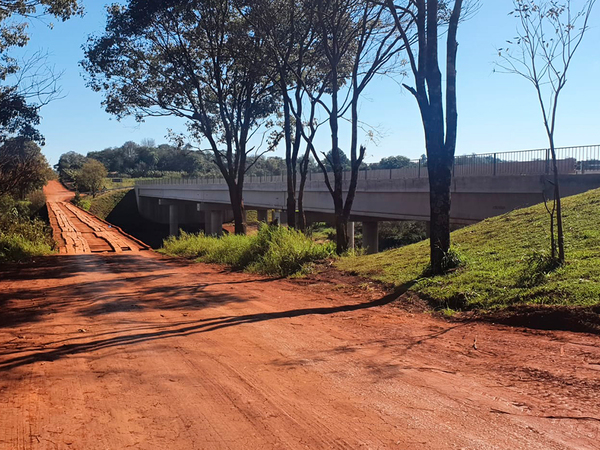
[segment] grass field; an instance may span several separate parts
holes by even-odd
[[[105,178],[104,183],[104,187],[107,189],[112,189],[129,188],[134,186],[136,181],[150,179],[148,178],[119,178],[123,181],[119,182],[113,182],[113,178]]]
[[[429,258],[429,240],[373,255],[341,258],[335,264],[340,269],[399,287],[410,288],[437,308],[494,310],[517,304],[588,306],[600,306],[600,189],[563,199],[567,264],[553,271],[548,271],[544,266],[545,257],[549,251],[549,216],[542,205],[515,211],[462,229],[452,233],[453,249],[459,254],[464,265],[448,275],[428,278],[423,276]]]

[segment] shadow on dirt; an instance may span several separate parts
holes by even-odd
[[[280,319],[286,319],[309,315],[325,315],[362,310],[386,305],[397,299],[398,294],[394,293],[373,301],[338,306],[296,309],[274,312],[209,318],[200,320],[164,323],[146,323],[123,330],[98,334],[73,337],[53,342],[45,342],[43,346],[29,347],[23,344],[15,348],[5,348],[0,351],[0,371],[7,371],[21,366],[43,361],[54,361],[63,357],[126,345],[134,345],[140,343],[164,339],[176,336],[188,336],[200,333],[205,333],[240,325]],[[191,288],[163,287],[162,291],[151,288],[146,290],[141,289],[137,296],[144,297],[144,301],[126,301],[122,298],[101,298],[90,304],[83,304],[78,313],[88,317],[122,310],[126,308],[134,309],[151,308],[158,310],[180,308],[205,308],[215,304],[249,301],[251,297],[241,298],[235,295],[214,295],[201,290],[210,284],[203,284],[195,291]],[[53,312],[58,312],[63,307],[72,307],[73,300],[66,300],[63,304],[51,305]],[[85,342],[73,342],[85,338]]]

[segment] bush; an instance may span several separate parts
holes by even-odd
[[[272,275],[288,276],[306,270],[311,262],[325,259],[334,255],[335,247],[333,243],[317,244],[300,232],[296,230],[281,227],[262,225],[257,234],[253,236],[227,235],[220,238],[182,232],[180,238],[170,237],[163,242],[163,252],[170,255],[199,258],[202,262],[216,263],[230,266],[237,269],[245,269],[256,272]]]
[[[41,240],[31,240],[22,235],[13,233],[11,234],[5,234],[0,231],[0,262],[10,261],[15,262],[25,261],[33,257],[47,255],[52,253],[52,247],[47,243],[45,239]]]
[[[36,218],[32,219],[31,214],[32,203],[28,201],[17,201],[9,196],[0,197],[0,261],[23,261],[35,256],[45,255],[52,252],[53,243],[48,226],[41,220]]]

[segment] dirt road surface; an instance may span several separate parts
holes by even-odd
[[[403,307],[373,287],[348,288],[343,277],[323,277],[297,281],[273,280],[250,274],[231,273],[213,266],[170,260],[149,251],[60,255],[39,259],[28,265],[2,266],[0,272],[0,449],[391,449],[600,449],[600,343],[597,336],[580,333],[538,331],[471,322],[450,323]]]

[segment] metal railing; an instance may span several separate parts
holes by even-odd
[[[531,150],[487,153],[456,156],[453,165],[453,177],[490,176],[543,175],[548,175],[553,172],[550,148]],[[600,173],[600,144],[589,146],[567,147],[555,148],[559,174],[570,174]],[[427,163],[425,159],[411,160],[406,167],[398,169],[389,169],[361,170],[359,174],[359,180],[410,179],[428,178]],[[205,177],[161,178],[154,180],[138,180],[135,186],[175,184],[211,185],[226,184],[223,177]],[[281,183],[286,182],[286,175],[268,175],[266,176],[249,176],[245,177],[245,183]],[[324,181],[324,176],[322,172],[310,172],[308,176],[308,181]],[[344,172],[344,180],[350,180],[350,172]]]

